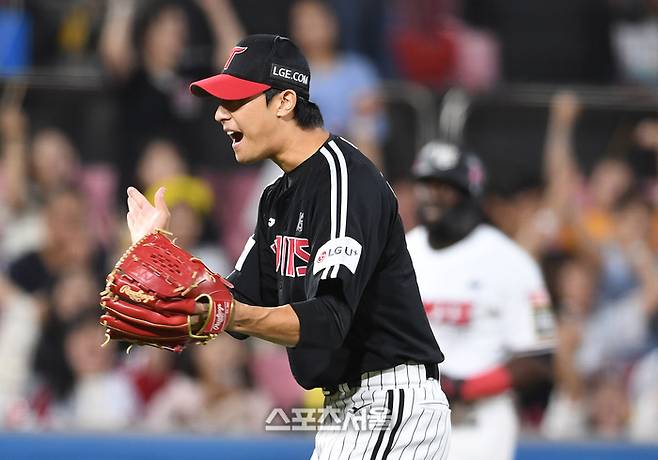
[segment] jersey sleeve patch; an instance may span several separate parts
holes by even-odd
[[[346,236],[332,239],[328,241],[320,247],[315,256],[313,272],[314,275],[321,271],[321,270],[342,265],[355,274],[362,251],[362,245],[353,238]]]

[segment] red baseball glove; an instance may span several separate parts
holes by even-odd
[[[105,290],[101,294],[101,305],[105,311],[100,320],[106,328],[106,338],[141,345],[149,345],[179,352],[189,343],[204,343],[212,339],[222,332],[230,320],[233,303],[233,297],[230,290],[233,286],[227,281],[207,268],[201,261],[173,243],[163,231],[157,230],[131,246],[123,255],[108,276]],[[205,321],[195,321],[195,305],[198,301],[208,306]]]

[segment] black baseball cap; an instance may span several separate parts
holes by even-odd
[[[232,50],[221,73],[192,83],[189,88],[193,94],[199,96],[212,96],[226,100],[237,100],[250,97],[272,88],[284,90],[291,89],[295,91],[299,97],[309,100],[310,78],[310,70],[306,59],[296,45],[288,38],[276,35],[259,34],[248,36],[239,42]]]
[[[412,167],[412,173],[415,179],[421,181],[438,180],[449,184],[474,197],[478,197],[482,194],[486,178],[486,172],[482,163],[475,154],[464,151],[456,145],[435,140],[428,143],[422,147],[416,158]]]

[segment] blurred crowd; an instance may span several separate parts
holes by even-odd
[[[322,109],[327,129],[357,143],[390,180],[398,195],[406,228],[414,226],[414,199],[408,169],[418,146],[416,136],[392,109],[391,81],[421,86],[437,106],[446,90],[458,86],[476,98],[506,83],[626,85],[656,96],[658,92],[658,0],[564,0],[549,2],[486,0],[147,0],[25,0],[0,4],[0,430],[123,430],[219,432],[262,432],[269,410],[315,403],[293,382],[284,349],[257,340],[238,341],[226,336],[178,355],[151,348],[127,348],[104,341],[97,298],[106,274],[130,242],[125,223],[125,189],[130,183],[151,197],[164,184],[176,241],[220,274],[229,273],[253,227],[259,193],[279,172],[274,165],[236,166],[230,144],[212,118],[213,103],[190,96],[188,82],[220,71],[233,45],[246,33],[278,33],[290,36],[303,50],[312,68],[311,97]],[[542,263],[558,320],[558,339],[553,358],[554,382],[519,398],[526,432],[553,439],[618,438],[658,441],[658,106],[638,117],[585,167],[577,150],[579,122],[589,109],[577,92],[558,91],[548,103],[542,151],[532,152],[542,176],[489,190],[482,204],[493,222]],[[493,173],[497,171],[484,150],[479,152]]]

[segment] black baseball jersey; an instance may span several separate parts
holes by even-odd
[[[285,174],[265,189],[260,201],[256,231],[249,240],[229,279],[235,286],[235,298],[248,304],[267,306],[292,305],[300,320],[300,341],[294,348],[288,348],[291,369],[298,383],[305,388],[330,387],[345,382],[358,380],[363,372],[387,369],[406,362],[437,363],[443,360],[423,308],[394,193],[375,166],[354,146],[340,137],[332,135],[320,149],[290,173]]]

